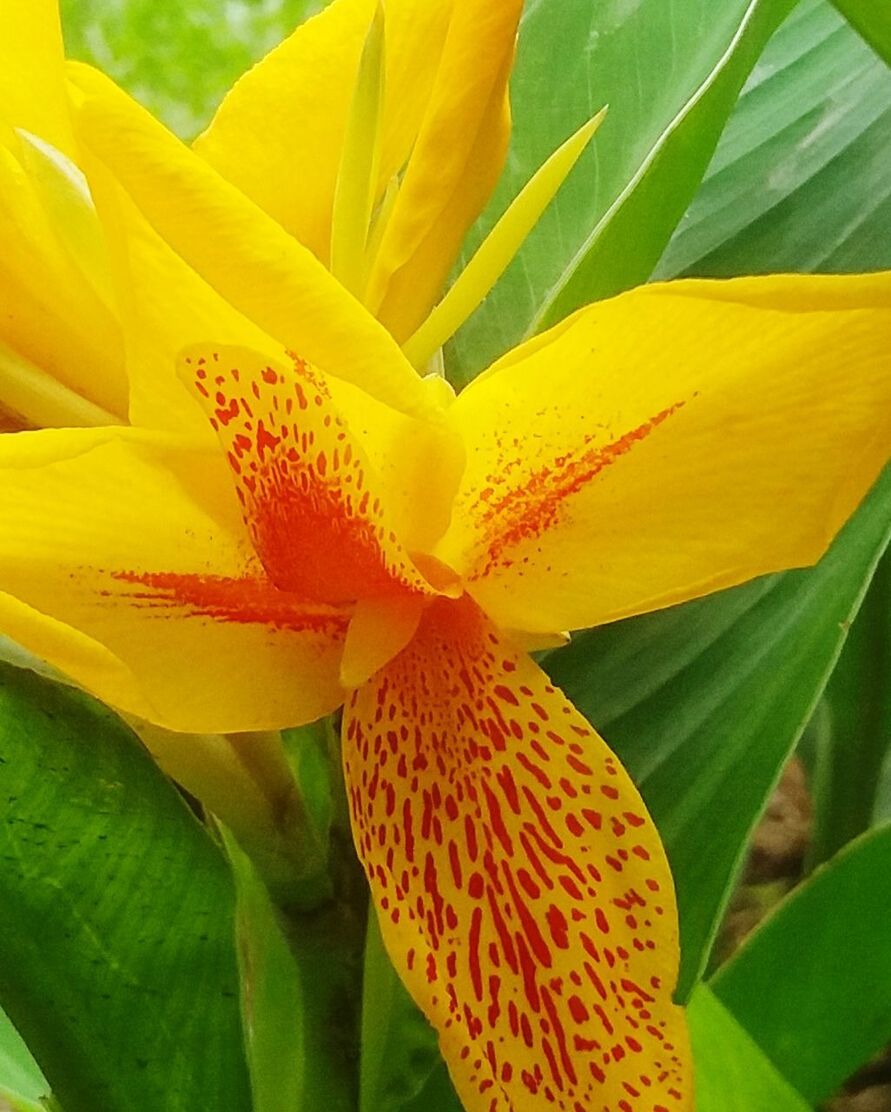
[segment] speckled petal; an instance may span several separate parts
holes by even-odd
[[[347,702],[344,721],[344,759],[356,843],[366,868],[387,950],[413,996],[435,1027],[459,1095],[469,1112],[544,1112],[675,1112],[691,1108],[689,1058],[682,1012],[670,1001],[678,963],[677,923],[671,878],[658,835],[634,786],[602,740],[531,660],[501,639],[474,605],[466,600],[434,602],[412,644]]]
[[[224,448],[254,547],[276,586],[318,601],[337,602],[430,589],[399,542],[388,514],[385,493],[360,444],[334,406],[325,376],[294,355],[289,362],[274,362],[248,348],[201,344],[188,348],[181,358],[181,375],[192,386]]]

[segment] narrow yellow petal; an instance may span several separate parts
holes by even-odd
[[[560,146],[537,171],[501,217],[443,299],[420,327],[402,347],[410,362],[417,368],[424,368],[436,350],[450,338],[483,300],[512,260],[525,239],[565,180],[598,128],[606,113],[604,108]]]
[[[464,575],[468,590],[501,627],[533,631],[580,628],[663,607],[774,571],[815,563],[869,488],[891,453],[891,273],[843,278],[793,277],[652,285],[591,306],[499,362],[461,394],[446,415],[464,435],[468,464],[454,506],[452,525],[435,554]]]
[[[195,143],[195,150],[325,263],[329,260],[333,198],[361,54],[377,0],[334,0],[240,78],[224,100],[209,128]],[[381,129],[381,155],[376,197],[381,198],[389,181],[404,169],[427,107],[453,4],[451,0],[386,0],[386,93]]]
[[[4,408],[25,417],[32,426],[40,428],[59,427],[90,427],[116,424],[114,415],[91,402],[40,368],[0,341],[0,399]]]
[[[363,50],[335,190],[332,221],[330,270],[349,291],[361,296],[365,275],[365,253],[372,212],[376,196],[380,161],[380,128],[384,91],[384,60],[385,44],[383,8],[378,4]]]
[[[58,149],[24,129],[17,129],[22,157],[22,165],[41,201],[45,212],[61,243],[102,302],[113,312],[115,305],[110,276],[109,258],[102,228],[84,172]]]
[[[504,165],[510,126],[506,87],[512,64],[521,0],[457,0],[436,72],[435,85],[369,280],[367,303],[401,342],[413,333],[438,297],[467,229],[482,209]]]
[[[127,384],[123,366],[121,334],[116,316],[85,275],[91,265],[79,252],[74,224],[87,236],[102,234],[95,226],[89,230],[91,217],[84,198],[65,194],[61,171],[52,170],[32,142],[0,122],[0,302],[3,306],[0,333],[3,343],[25,361],[93,404],[123,420],[127,410]],[[41,158],[45,165],[37,172],[27,167],[29,151],[33,162]],[[41,424],[46,413],[22,413],[34,424]]]

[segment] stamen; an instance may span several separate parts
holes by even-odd
[[[385,35],[383,5],[378,3],[364,46],[346,132],[334,197],[331,237],[331,271],[346,288],[360,296],[365,279],[365,255],[378,178],[380,155],[380,124],[384,90]]]
[[[452,336],[483,300],[503,273],[587,146],[606,114],[605,107],[558,148],[538,170],[501,217],[443,299],[403,346],[404,353],[415,367],[423,368],[437,349]]]

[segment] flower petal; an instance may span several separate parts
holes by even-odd
[[[191,383],[227,455],[253,545],[271,579],[279,588],[318,601],[339,603],[360,598],[411,592],[429,593],[427,582],[416,569],[398,539],[379,484],[358,439],[353,436],[334,405],[325,377],[295,355],[289,367],[246,348],[197,344],[183,355],[182,373]]]
[[[501,640],[471,602],[434,602],[410,646],[350,699],[345,708],[343,753],[355,840],[369,878],[386,948],[412,995],[439,1032],[441,1048],[467,1112],[551,1109],[681,1110],[691,1107],[688,1054],[682,1012],[670,1001],[678,964],[677,924],[671,878],[658,836],[635,789],[604,743],[530,659]]]
[[[205,732],[278,728],[314,719],[337,706],[342,696],[337,677],[348,615],[333,608],[309,604],[271,586],[250,549],[226,469],[217,456],[128,430],[53,431],[0,437],[0,581],[8,597],[0,602],[0,628],[115,707],[172,729]]]
[[[298,350],[325,372],[356,383],[371,394],[407,413],[430,413],[430,399],[419,378],[385,329],[330,275],[314,256],[260,209],[99,72],[77,63],[68,68],[80,99],[74,118],[79,140],[110,169],[161,237],[228,302],[286,348]]]
[[[686,282],[646,287],[586,309],[503,359],[461,395],[449,413],[464,438],[469,459],[448,532],[436,554],[467,577],[468,589],[499,625],[532,631],[584,627],[673,604],[771,571],[814,563],[859,502],[888,458],[891,441],[891,273],[864,277],[748,279],[723,283]]]
[[[24,128],[73,157],[76,151],[69,117],[64,72],[64,53],[57,0],[3,0],[3,34],[0,38],[0,117],[11,126]]]
[[[467,230],[488,199],[501,172],[506,154],[510,128],[507,88],[522,0],[456,0],[430,101],[382,239],[370,283],[369,304],[400,342],[412,334],[439,296]]]
[[[336,0],[321,13],[304,24],[247,73],[231,88],[209,128],[195,143],[195,150],[327,264],[329,253],[333,197],[361,52],[378,0]],[[378,195],[406,162],[428,101],[452,7],[450,0],[388,0],[386,7],[386,64],[382,162]]]
[[[35,177],[27,171],[26,141],[0,123],[0,257],[0,296],[3,306],[1,341],[24,361],[54,379],[74,395],[74,410],[79,396],[106,413],[106,420],[121,419],[126,413],[126,381],[122,365],[121,338],[117,321],[86,278],[65,242],[65,228],[52,219],[43,202]],[[0,371],[0,398],[35,424],[77,423],[78,417],[32,391],[17,391],[11,375]]]

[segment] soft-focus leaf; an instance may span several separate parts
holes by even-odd
[[[446,348],[447,369],[453,382],[462,384],[529,331],[556,320],[578,306],[646,280],[701,179],[740,88],[773,29],[789,9],[793,0],[691,0],[670,4],[660,0],[603,0],[597,3],[567,3],[563,0],[530,0],[526,5],[512,87],[514,126],[509,163],[492,204],[466,244],[468,254],[543,160],[588,117],[608,103],[609,113],[591,147],[491,295]]]
[[[754,1112],[762,1110],[773,1112],[808,1112],[809,1107],[804,1100],[783,1078],[745,1031],[705,984],[699,984],[691,999],[687,1010],[694,1061],[696,1104],[696,1112]]]
[[[351,1071],[343,1067],[342,1049],[335,1038],[337,1014],[329,1013],[333,986],[335,999],[340,997],[343,975],[335,948],[327,949],[325,941],[335,942],[336,932],[313,930],[317,915],[295,916],[302,926],[295,949],[289,946],[286,921],[274,905],[253,864],[228,834],[225,839],[235,877],[237,894],[237,929],[247,1047],[253,1096],[252,1112],[345,1112],[352,1112]]]
[[[891,65],[891,7],[883,0],[833,0],[836,6],[884,58]]]
[[[825,684],[891,530],[891,472],[890,468],[816,569],[772,577],[680,607],[590,631],[546,659],[545,667],[613,748],[636,781],[665,842],[678,891],[682,944],[681,999],[686,997],[703,968],[750,833]]]
[[[35,1102],[49,1092],[49,1087],[17,1031],[6,1015],[0,1010],[0,1110],[4,1097],[9,1101],[14,1093],[18,1098]]]
[[[891,824],[860,837],[797,889],[749,939],[713,981],[713,990],[783,1074],[810,1102],[825,1100],[849,1075],[891,1039],[891,952],[888,942],[888,911],[891,906]]]
[[[814,745],[811,787],[814,815],[809,856],[811,867],[828,859],[852,839],[869,829],[874,820],[882,769],[891,751],[891,561],[887,555],[881,562],[826,690],[821,714],[816,715],[812,730]]]
[[[250,1104],[239,1013],[232,881],[222,854],[132,734],[115,717],[82,695],[4,664],[0,668],[0,797],[4,802],[0,848],[0,1001],[22,1034],[66,1112],[246,1112]]]
[[[691,275],[722,277],[738,274],[786,271],[860,271],[891,266],[891,73],[825,0],[804,0],[774,36],[755,69],[723,135],[704,182],[656,269],[655,278]]]
[[[232,82],[303,20],[323,7],[325,0],[280,0],[276,4],[251,0],[188,0],[105,0],[100,6],[79,0],[60,0],[68,55],[95,65],[110,75],[182,137],[191,138],[205,125]]]

